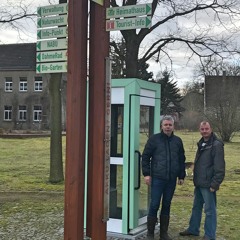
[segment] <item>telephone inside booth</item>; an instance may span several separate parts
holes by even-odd
[[[154,133],[159,132],[160,128],[160,84],[131,78],[132,79],[112,79],[111,98],[111,147],[110,170],[110,179],[109,220],[107,223],[107,229],[108,233],[133,235],[138,233],[146,229],[147,215],[150,195],[148,187],[144,184],[141,169],[141,154],[148,138]]]

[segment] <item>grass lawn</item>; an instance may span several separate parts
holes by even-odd
[[[41,239],[41,232],[44,229],[54,229],[51,240],[59,239],[57,236],[63,225],[63,210],[64,202],[63,197],[64,187],[64,183],[58,184],[49,184],[48,180],[49,176],[49,152],[50,140],[47,136],[43,138],[21,139],[0,139],[0,240],[10,239],[2,237],[6,231],[10,231],[23,232],[23,238],[11,238],[14,239]],[[240,133],[233,138],[232,143],[225,143],[226,177],[218,193],[218,239],[240,240],[240,235],[239,223],[240,221],[240,193],[239,189],[240,183],[240,167],[239,163],[240,149]],[[187,176],[184,186],[178,186],[175,195],[172,205],[171,220],[170,230],[176,233],[187,227],[191,211],[193,196],[193,191],[192,176]],[[183,139],[187,161],[193,161],[196,149],[196,143],[199,139],[199,133],[179,131],[175,133]],[[34,218],[41,231],[36,229],[29,236],[29,238],[24,237],[24,229]],[[55,221],[45,224],[47,216],[53,216]],[[65,137],[63,137],[63,155],[65,159]],[[36,215],[45,219],[43,222],[40,220],[35,219]],[[177,237],[173,239],[193,239]],[[19,229],[14,225],[17,220]]]

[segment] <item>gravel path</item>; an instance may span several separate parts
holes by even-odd
[[[64,230],[63,225],[64,225],[63,202],[63,194],[55,193],[49,194],[43,193],[39,195],[39,193],[16,193],[12,194],[4,193],[0,193],[0,240],[63,240]],[[127,236],[123,237],[119,236],[115,236],[108,234],[107,240],[139,240],[146,239],[146,232],[145,232],[136,236]],[[180,237],[170,226],[170,233],[173,239],[174,240],[193,240],[191,237]],[[155,240],[159,238],[159,231],[156,230]],[[201,237],[194,237],[194,240],[197,240],[201,239]],[[217,238],[217,240],[226,240],[223,238]]]

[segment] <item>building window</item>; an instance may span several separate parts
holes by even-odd
[[[27,91],[27,78],[25,77],[20,77],[19,87],[19,91]]]
[[[34,90],[35,91],[42,91],[43,84],[42,77],[35,77]]]
[[[4,106],[4,120],[7,121],[11,121],[12,119],[12,106]]]
[[[37,121],[40,122],[41,120],[42,111],[42,107],[40,106],[34,106],[33,117],[33,121]]]
[[[12,78],[10,77],[6,77],[5,80],[5,92],[12,92]]]
[[[19,121],[26,121],[27,115],[27,110],[26,106],[19,106],[19,110],[18,115]]]

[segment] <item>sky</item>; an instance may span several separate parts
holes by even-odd
[[[204,13],[199,13],[193,16],[186,18],[178,18],[177,21],[170,21],[162,25],[160,29],[156,30],[145,39],[140,49],[145,49],[158,39],[166,36],[170,34],[176,34],[184,36],[192,36],[198,33],[200,29],[204,29],[205,32],[211,23],[211,31],[220,35],[226,32],[227,27],[230,31],[232,26],[228,26],[227,20],[224,27],[217,24],[216,18],[208,12]],[[194,80],[193,71],[195,67],[199,62],[198,58],[194,56],[189,60],[191,52],[184,44],[172,44],[168,49],[168,55],[172,61],[171,65],[168,58],[163,56],[158,63],[153,60],[148,61],[149,65],[148,70],[153,72],[155,76],[166,68],[172,70],[174,81],[177,81],[179,87],[183,87],[185,83]],[[0,39],[0,43],[8,44],[26,42],[35,42],[37,37],[36,30],[36,16],[34,20],[26,19],[17,22],[16,28],[13,26],[0,25],[1,32]],[[31,11],[36,11],[38,6],[46,6],[50,4],[56,4],[59,2],[55,0],[40,0],[42,1],[34,0],[21,0],[23,9],[26,5]],[[1,11],[7,8],[8,12],[13,13],[17,13],[18,9],[16,7],[19,3],[20,0],[1,0],[0,5],[0,19],[1,17]],[[169,10],[169,6],[165,6],[153,17],[152,24],[163,19],[167,15]],[[181,1],[188,2],[187,4],[191,4],[191,0],[176,0],[176,3]],[[235,26],[240,27],[240,20],[235,21]],[[15,30],[20,27],[21,31]],[[116,32],[111,32],[111,34],[116,34]],[[197,19],[197,24],[195,23],[195,19]],[[117,35],[120,35],[119,31]]]

